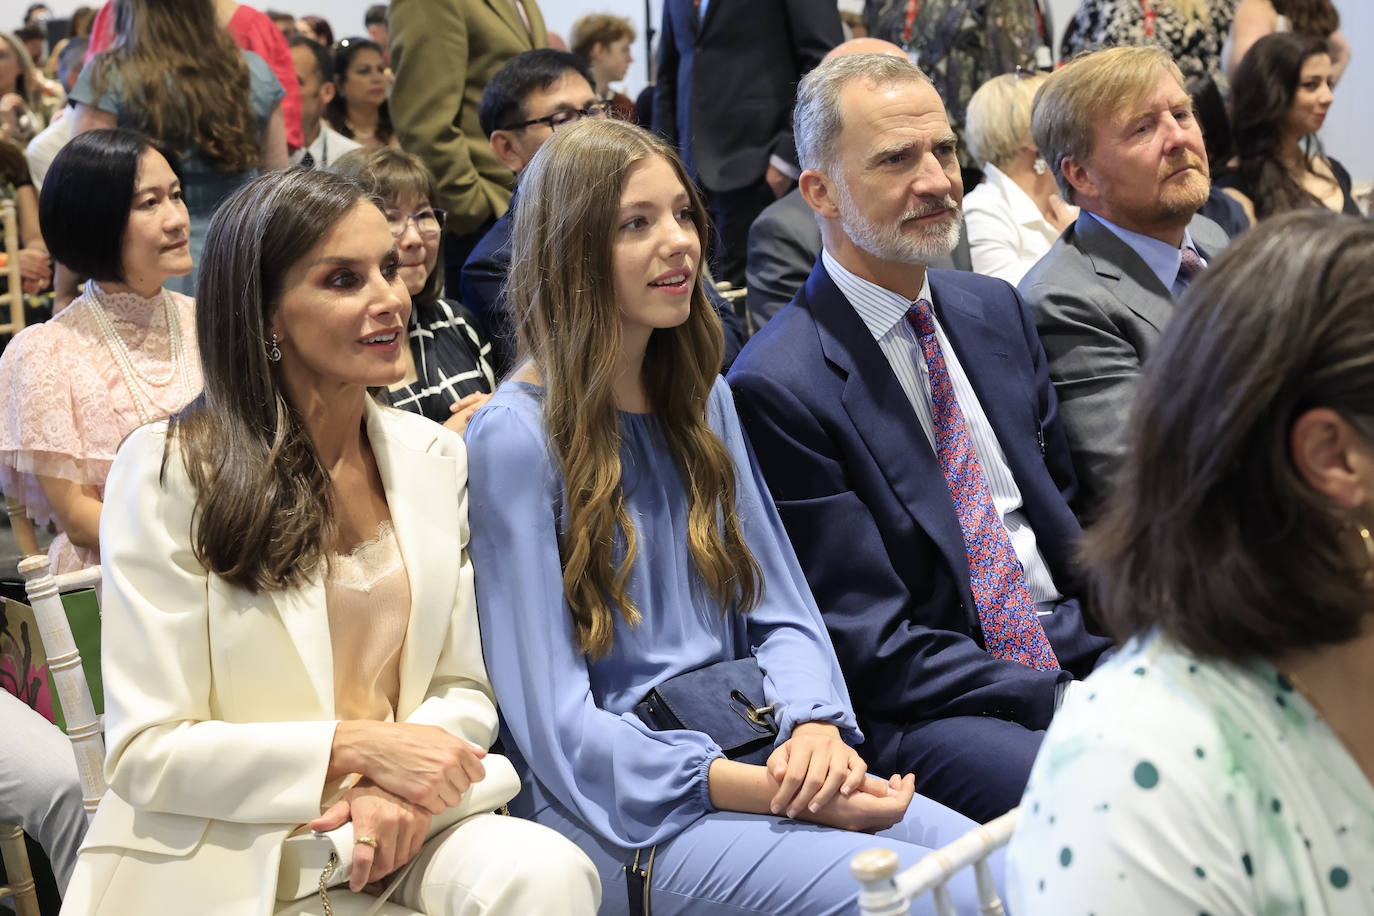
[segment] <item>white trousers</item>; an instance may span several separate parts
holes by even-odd
[[[553,830],[527,820],[488,813],[470,818],[426,841],[409,872],[380,911],[381,916],[406,916],[418,913],[428,916],[485,916],[491,914],[574,916],[596,914],[602,894],[595,865],[576,845]],[[339,887],[328,891],[335,916],[354,916],[370,912],[377,899]],[[317,894],[279,909],[276,916],[324,916]]]

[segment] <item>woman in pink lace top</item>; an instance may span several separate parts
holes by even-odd
[[[200,391],[202,381],[195,331],[193,299],[163,290],[164,280],[190,271],[187,210],[181,198],[178,162],[135,131],[114,129],[91,131],[75,138],[55,157],[40,199],[40,224],[54,258],[79,274],[91,277],[80,297],[48,321],[22,330],[0,356],[0,390],[5,414],[0,419],[0,491],[23,502],[37,523],[56,522],[61,531],[48,552],[55,572],[99,563],[99,526],[105,479],[120,442],[134,428],[177,411]]]

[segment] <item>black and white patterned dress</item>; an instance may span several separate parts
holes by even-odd
[[[418,378],[415,382],[386,392],[384,397],[391,406],[417,413],[442,424],[452,416],[449,405],[474,392],[493,392],[496,386],[494,372],[489,362],[490,344],[477,329],[474,317],[458,303],[440,297],[433,305],[423,306],[417,304],[412,313],[409,330],[409,341]]]
[[[1077,12],[1068,25],[1061,43],[1061,55],[1065,60],[1080,51],[1125,45],[1155,44],[1170,53],[1186,76],[1209,74],[1224,95],[1228,89],[1222,51],[1234,17],[1237,0],[1206,0],[1202,13],[1196,18],[1185,17],[1169,0],[1082,0]]]

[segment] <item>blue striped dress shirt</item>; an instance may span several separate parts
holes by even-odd
[[[1026,583],[1039,612],[1045,615],[1062,596],[1055,585],[1023,507],[1023,500],[1004,453],[936,313],[932,310],[937,338],[946,361],[953,388],[996,507],[1007,530],[1015,552],[1024,569]],[[913,304],[902,296],[851,273],[839,264],[825,249],[821,255],[826,270],[871,333],[897,377],[934,452],[935,436],[932,400],[928,371],[917,337],[904,316]],[[933,302],[927,276],[923,281],[919,297]]]

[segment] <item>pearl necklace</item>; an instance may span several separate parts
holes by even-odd
[[[169,334],[172,365],[165,378],[154,378],[140,371],[134,364],[127,346],[117,331],[99,296],[94,281],[88,280],[84,290],[86,306],[91,313],[112,355],[130,394],[141,423],[146,424],[152,419],[147,404],[153,403],[151,394],[134,380],[139,380],[150,389],[167,385],[175,377],[180,377],[184,395],[189,398],[191,394],[192,382],[178,315],[169,294],[163,288],[162,298]]]

